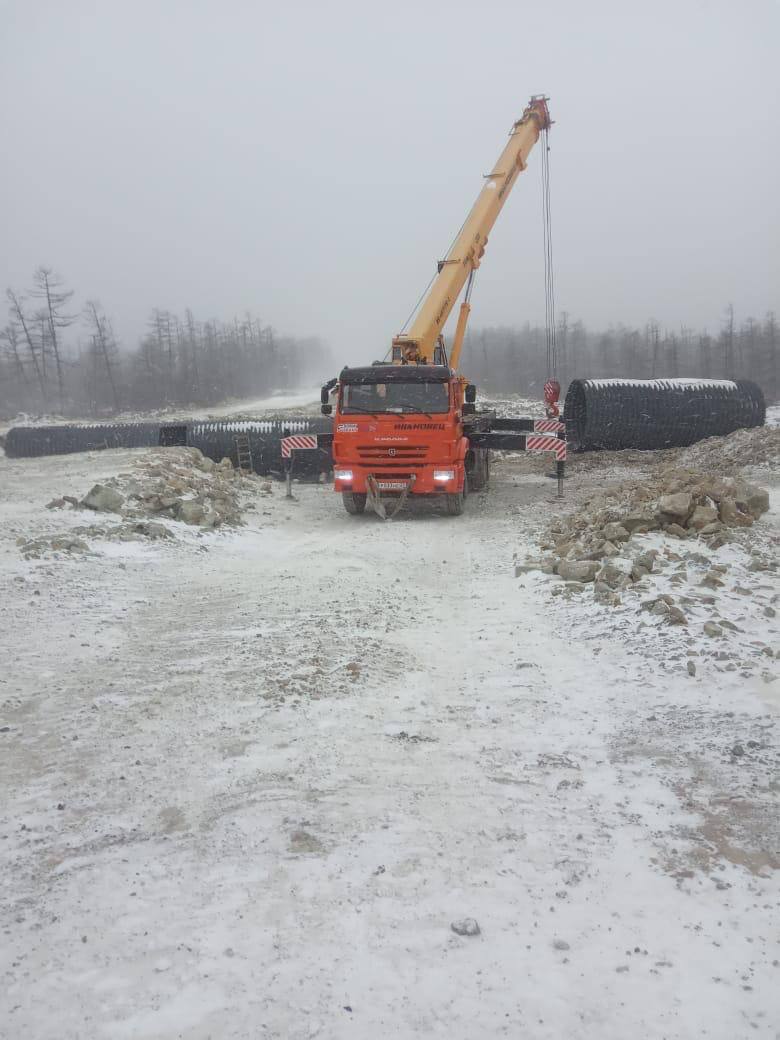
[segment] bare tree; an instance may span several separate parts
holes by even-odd
[[[94,301],[88,301],[86,308],[86,317],[90,324],[94,354],[105,368],[105,372],[110,388],[115,412],[120,411],[120,402],[116,382],[114,370],[117,365],[117,346],[110,323],[100,308],[98,303]]]
[[[31,323],[24,310],[24,301],[13,289],[7,289],[7,295],[10,305],[11,318],[22,330],[24,343],[27,347],[42,399],[43,409],[47,410],[48,400],[45,373],[33,333]]]
[[[46,338],[54,358],[57,377],[60,411],[64,410],[64,369],[59,331],[68,327],[76,320],[75,316],[66,314],[64,309],[73,296],[73,291],[62,291],[62,281],[53,273],[51,268],[40,266],[34,274],[34,286],[31,295],[43,301],[43,306],[41,311],[42,321],[46,327]],[[45,359],[43,330],[42,332],[42,356]]]

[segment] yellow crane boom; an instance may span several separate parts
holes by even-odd
[[[533,96],[518,122],[513,125],[509,138],[491,173],[486,175],[484,185],[447,257],[439,263],[438,273],[409,331],[393,338],[392,359],[395,364],[432,363],[439,361],[436,348],[442,341],[442,330],[461,292],[479,265],[485,250],[488,236],[518,176],[526,167],[528,155],[541,134],[551,124],[546,97]],[[470,307],[467,297],[461,305],[455,336],[448,360],[451,368],[457,370]]]

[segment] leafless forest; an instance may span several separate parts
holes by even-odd
[[[183,315],[152,309],[145,334],[136,346],[119,345],[109,316],[94,299],[76,307],[73,294],[49,268],[39,267],[27,291],[7,290],[8,320],[0,334],[0,415],[11,417],[20,412],[101,418],[124,412],[192,405],[214,405],[228,399],[251,397],[315,382],[332,369],[334,374],[345,359],[331,358],[320,340],[285,337],[249,313],[230,321],[198,319],[188,308]],[[643,328],[615,327],[595,332],[564,314],[556,325],[557,374],[564,388],[572,378],[603,377],[666,378],[682,377],[749,378],[761,384],[768,402],[780,398],[778,363],[778,322],[772,311],[762,320],[748,318],[738,322],[729,306],[717,331],[665,330],[652,320]],[[498,327],[474,330],[467,336],[462,369],[486,390],[537,395],[547,375],[547,339],[544,328],[527,324],[520,328]]]
[[[774,312],[769,312],[763,320],[748,318],[738,322],[731,306],[725,308],[719,329],[698,331],[688,328],[667,331],[651,320],[642,328],[632,328],[620,325],[601,331],[590,330],[564,313],[556,325],[555,348],[558,378],[564,389],[573,378],[615,377],[648,379],[685,377],[751,379],[760,385],[768,402],[780,399],[779,346],[778,323]],[[536,396],[547,377],[547,341],[544,329],[527,324],[521,328],[494,327],[478,330],[468,336],[464,345],[463,369],[478,385],[495,392],[516,392]]]
[[[75,304],[74,295],[49,268],[39,267],[30,288],[24,292],[7,289],[8,320],[0,332],[0,415],[10,417],[20,413],[105,417],[129,410],[136,411],[179,406],[216,404],[230,398],[262,397],[265,393],[315,382],[328,367],[325,349],[317,339],[298,339],[281,335],[250,313],[231,321],[199,320],[189,308],[182,316],[158,308],[151,311],[145,336],[133,348],[118,343],[110,317],[96,300],[88,300],[81,308]]]

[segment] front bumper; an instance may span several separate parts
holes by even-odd
[[[369,468],[358,464],[341,463],[334,465],[334,487],[337,492],[348,491],[358,494],[365,494],[367,490],[366,478],[372,474],[382,495],[402,494],[409,482],[410,477],[414,474],[415,480],[409,492],[414,495],[453,494],[460,492],[463,485],[463,467],[458,465],[410,467],[397,473],[384,470],[380,467]],[[453,472],[453,477],[449,479],[434,479],[434,471],[448,470]]]

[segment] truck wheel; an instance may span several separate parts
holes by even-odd
[[[449,494],[445,496],[446,502],[446,508],[448,515],[455,516],[459,516],[463,513],[466,499],[468,492],[468,476],[464,474],[464,486],[461,492],[454,494]]]
[[[366,505],[366,494],[360,494],[347,491],[342,491],[342,498],[345,510],[352,515],[356,515],[364,513]]]

